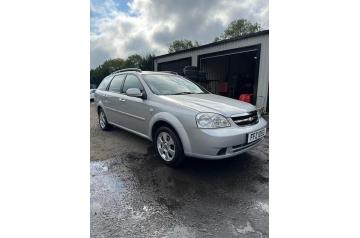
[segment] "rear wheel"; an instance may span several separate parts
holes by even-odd
[[[100,108],[99,111],[98,115],[100,128],[103,130],[108,130],[112,127],[111,126],[108,122],[105,114],[102,108]]]
[[[164,163],[168,165],[173,167],[177,167],[181,165],[181,164],[185,158],[180,140],[176,133],[171,129],[169,127],[163,126],[158,129],[155,134],[155,140],[154,140],[156,148],[157,153]]]

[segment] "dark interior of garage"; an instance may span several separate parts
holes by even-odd
[[[200,82],[214,93],[233,98],[239,99],[245,95],[248,97],[249,102],[255,104],[257,85],[259,55],[257,50],[250,50],[250,51],[235,53],[222,54],[210,56],[200,56],[200,71],[206,72],[207,78],[206,82]]]
[[[237,99],[251,103],[255,105],[257,96],[257,87],[259,66],[260,48],[256,47],[235,49],[233,50],[216,52],[211,54],[199,55],[198,60],[199,67],[191,66],[192,62],[191,57],[159,63],[158,68],[159,71],[172,71],[184,76],[193,81],[194,81],[208,89],[210,92],[232,98]]]

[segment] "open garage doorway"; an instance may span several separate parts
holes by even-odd
[[[212,54],[200,55],[198,60],[199,70],[207,73],[207,84],[212,85],[210,89],[213,93],[219,94],[230,98],[239,99],[241,95],[246,94],[251,96],[250,102],[255,105],[256,101],[258,80],[260,53],[260,46],[253,46],[255,47],[250,47],[218,52]]]

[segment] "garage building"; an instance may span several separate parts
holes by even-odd
[[[231,39],[216,42],[185,50],[158,56],[154,60],[154,67],[155,71],[173,71],[183,75],[185,66],[196,66],[199,72],[205,72],[206,77],[195,81],[200,84],[213,93],[237,99],[242,95],[246,94],[251,95],[251,103],[264,111],[268,111],[269,53],[269,31],[265,30],[256,33]]]

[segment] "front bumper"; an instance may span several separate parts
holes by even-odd
[[[260,118],[258,123],[254,125],[244,126],[237,126],[236,124],[232,124],[231,127],[224,128],[218,129],[201,129],[191,130],[190,134],[188,131],[191,146],[191,150],[185,152],[186,155],[192,157],[208,159],[222,159],[235,156],[244,152],[258,145],[264,138],[258,140],[247,144],[247,134],[267,127],[267,122],[262,118]]]

